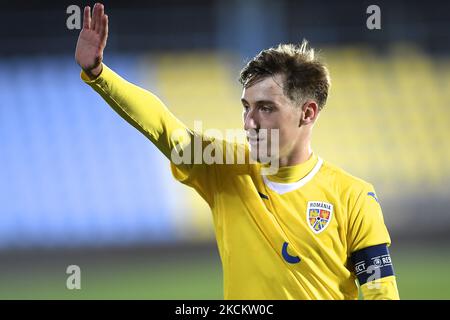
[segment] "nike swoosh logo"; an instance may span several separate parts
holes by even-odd
[[[288,243],[286,242],[283,243],[282,251],[282,255],[285,261],[292,264],[299,263],[301,260],[301,258],[297,256],[291,256],[287,251]]]
[[[374,192],[369,192],[367,195],[372,197],[378,202],[379,202]]]

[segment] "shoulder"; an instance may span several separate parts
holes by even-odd
[[[349,218],[354,219],[358,219],[358,217],[376,217],[380,215],[380,208],[379,201],[372,184],[360,178],[353,175],[341,168],[327,161],[324,160],[320,171],[320,179],[323,186],[340,204],[348,214]],[[359,214],[363,211],[363,215]]]
[[[357,177],[336,165],[329,162],[324,159],[322,166],[319,172],[320,178],[327,182],[331,188],[333,187],[340,193],[348,194],[350,196],[358,196],[364,192],[369,192],[374,190],[373,185],[366,181],[361,178]]]

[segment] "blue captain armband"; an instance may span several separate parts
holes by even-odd
[[[379,245],[371,246],[357,251],[351,254],[351,259],[354,269],[355,275],[357,276],[360,286],[368,282],[379,279],[384,277],[393,276],[394,272],[390,255],[386,244],[381,244]]]

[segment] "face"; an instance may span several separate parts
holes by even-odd
[[[277,158],[289,155],[292,151],[297,143],[300,132],[300,121],[302,114],[301,108],[292,101],[284,94],[282,86],[283,82],[282,76],[278,75],[274,77],[270,76],[256,82],[243,90],[242,96],[244,129],[246,130],[247,138],[252,156],[254,159],[261,162],[260,155],[265,154],[272,159],[275,155]],[[275,132],[278,131],[278,140]],[[277,155],[272,154],[276,151]]]

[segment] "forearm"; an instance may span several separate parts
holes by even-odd
[[[166,107],[155,95],[125,80],[110,69],[104,64],[103,68],[99,76],[93,79],[83,71],[81,73],[81,78],[97,92],[101,95],[106,102],[123,118],[137,129],[153,142],[164,155],[169,159],[171,158],[171,151],[176,144],[181,145],[187,145],[191,133]],[[184,132],[187,134],[182,138],[173,136],[175,132]],[[183,144],[179,141],[182,140]]]

